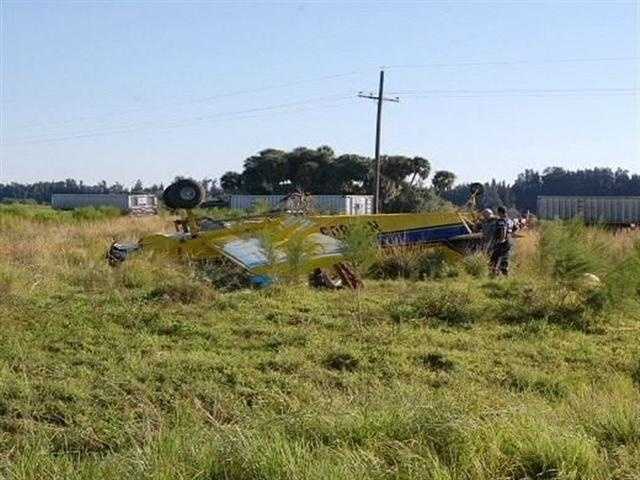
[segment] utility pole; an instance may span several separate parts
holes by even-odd
[[[377,101],[377,117],[376,126],[375,149],[375,167],[376,171],[375,178],[374,209],[374,213],[381,213],[380,202],[380,175],[381,171],[380,150],[381,127],[382,109],[382,102],[387,101],[398,103],[400,98],[396,97],[392,98],[388,97],[384,98],[384,69],[380,70],[378,95],[376,97],[373,93],[367,94],[359,92],[358,97],[363,98],[372,99]]]

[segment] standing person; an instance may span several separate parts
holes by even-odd
[[[495,226],[496,218],[493,212],[490,208],[485,208],[481,213],[482,219],[481,230],[486,244],[489,249],[492,243],[495,236]]]
[[[503,205],[497,208],[498,217],[495,222],[495,226],[493,230],[493,236],[491,244],[491,267],[493,275],[500,275],[498,274],[508,275],[509,263],[509,258],[511,250],[511,243],[509,221],[506,209]]]

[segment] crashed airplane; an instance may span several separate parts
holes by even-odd
[[[167,187],[163,194],[163,201],[167,207],[186,212],[175,223],[175,233],[147,235],[135,244],[113,243],[106,257],[112,265],[120,264],[132,253],[142,250],[173,257],[184,257],[195,261],[204,260],[226,259],[245,271],[253,284],[260,286],[270,284],[277,276],[278,270],[286,268],[288,247],[291,242],[303,240],[308,247],[304,258],[303,271],[310,274],[318,269],[331,269],[343,262],[345,246],[342,240],[347,230],[356,222],[365,222],[376,235],[380,247],[402,247],[419,245],[443,250],[450,258],[462,258],[468,251],[476,249],[482,241],[482,235],[478,231],[478,216],[471,210],[425,213],[376,214],[366,215],[317,215],[302,211],[275,211],[263,215],[231,220],[216,220],[195,214],[193,210],[205,199],[202,187],[192,180],[182,179]],[[269,239],[269,252],[265,247],[265,238]],[[475,190],[472,197],[481,193]]]

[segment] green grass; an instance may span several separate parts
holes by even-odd
[[[294,283],[261,291],[247,290],[224,292],[212,286],[193,268],[166,259],[141,256],[113,271],[104,264],[103,254],[111,239],[158,229],[162,219],[117,218],[89,224],[43,224],[31,219],[13,220],[13,229],[0,232],[0,477],[15,479],[526,479],[637,479],[640,475],[640,309],[631,292],[616,305],[589,306],[587,293],[535,272],[528,259],[517,259],[514,280],[492,280],[465,274],[430,281],[368,280],[363,293],[318,291]]]
[[[113,207],[83,207],[70,210],[54,210],[47,206],[14,203],[12,204],[0,204],[0,218],[6,220],[29,220],[42,223],[62,223],[92,221],[100,221],[118,217],[123,214],[120,209]]]

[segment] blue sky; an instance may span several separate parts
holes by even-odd
[[[41,2],[0,0],[2,21],[0,182],[79,178],[91,183],[103,179],[131,184],[139,177],[146,183],[168,181],[176,175],[217,178],[228,169],[240,170],[245,157],[265,148],[330,145],[339,153],[373,154],[375,103],[355,97],[359,91],[376,90],[378,66],[386,65],[386,90],[401,97],[401,104],[384,104],[382,152],[426,156],[436,169],[454,170],[461,181],[515,178],[524,168],[610,166],[640,173],[640,8],[637,2],[353,2],[306,2],[252,3],[247,2],[77,1]]]

